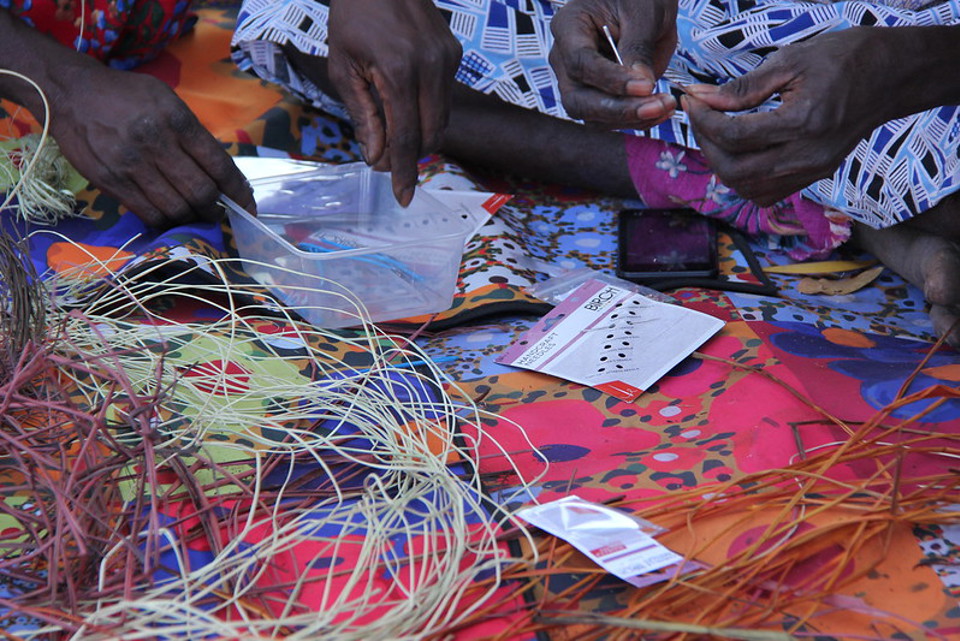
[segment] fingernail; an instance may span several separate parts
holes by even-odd
[[[408,187],[403,190],[401,194],[400,204],[404,207],[408,206],[414,197],[415,189],[414,187]]]
[[[655,84],[648,80],[629,80],[626,86],[627,95],[648,95],[652,93]]]
[[[645,104],[638,108],[637,113],[637,118],[644,120],[655,118],[660,116],[664,110],[663,105],[658,101],[653,101]]]
[[[716,94],[719,90],[719,87],[715,85],[703,84],[689,84],[684,87],[684,91],[695,96],[701,95],[703,96]]]
[[[369,165],[370,163],[366,145],[362,142],[359,142],[359,147],[361,155],[365,163]]]

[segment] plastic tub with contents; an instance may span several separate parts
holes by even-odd
[[[360,305],[365,308],[371,321],[386,321],[446,310],[452,303],[463,250],[470,229],[465,221],[419,187],[409,207],[399,207],[392,193],[389,175],[373,171],[362,164],[328,166],[251,181],[260,213],[255,217],[224,197],[238,250],[247,272],[311,324],[326,328],[349,327],[360,323]]]

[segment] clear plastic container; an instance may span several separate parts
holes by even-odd
[[[393,196],[389,174],[371,171],[365,164],[335,165],[252,181],[259,212],[256,218],[231,201],[224,199],[240,256],[248,273],[313,325],[326,328],[349,327],[361,323],[361,305],[373,321],[385,321],[446,310],[452,304],[464,245],[471,230],[465,221],[427,193],[418,188],[410,206],[401,209]]]

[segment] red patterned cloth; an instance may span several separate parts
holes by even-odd
[[[8,10],[38,30],[52,36],[62,43],[103,61],[113,67],[128,69],[155,58],[163,48],[194,25],[196,18],[191,9],[191,0],[53,0],[0,0],[0,7]]]

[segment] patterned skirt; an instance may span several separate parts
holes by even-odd
[[[859,25],[882,27],[960,24],[960,0],[938,1],[931,5],[892,0],[883,4],[861,0],[826,3],[779,0],[680,0],[678,21],[679,45],[665,78],[681,82],[723,82],[754,69],[774,49],[818,34]],[[861,142],[832,175],[803,190],[802,196],[828,212],[839,212],[876,228],[887,227],[926,211],[957,189],[960,176],[960,112],[956,106],[945,106],[886,123]],[[496,95],[507,102],[566,119],[547,57],[552,41],[548,23],[562,2],[542,0],[434,0],[463,45],[464,53],[456,80],[478,91]],[[246,0],[239,16],[232,55],[241,68],[282,85],[325,110],[342,115],[342,107],[292,70],[277,45],[289,43],[308,54],[326,56],[327,8],[322,0]],[[698,148],[683,111],[674,118],[648,132],[631,132],[690,150]],[[833,228],[834,237],[815,240],[814,245],[825,250],[847,236]],[[673,88],[664,78],[657,89],[667,93]],[[773,99],[758,110],[777,108]]]

